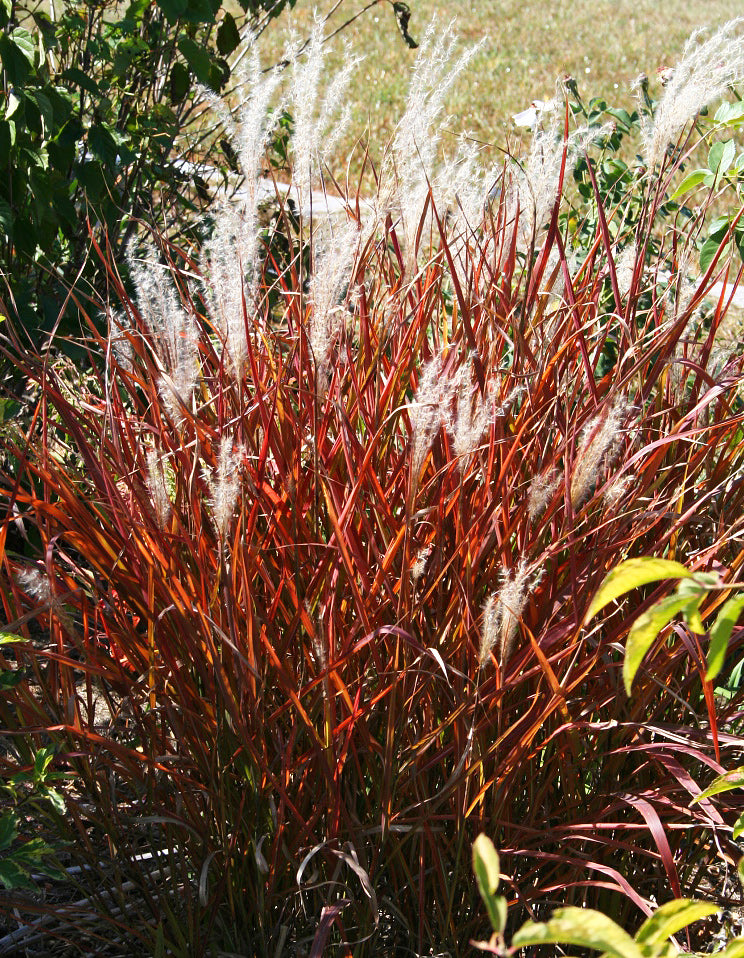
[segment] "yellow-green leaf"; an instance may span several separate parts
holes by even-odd
[[[691,801],[691,805],[717,794],[739,788],[744,787],[744,766],[740,766],[719,776],[704,790]]]
[[[710,171],[707,169],[698,169],[691,172],[685,177],[670,197],[670,200],[674,200],[699,186],[705,180],[706,176],[710,176]]]
[[[608,573],[594,597],[585,618],[586,623],[610,602],[633,589],[652,582],[672,578],[680,579],[690,577],[690,573],[684,565],[675,561],[649,557],[625,560]]]
[[[566,907],[555,911],[550,919],[544,923],[527,922],[512,938],[512,946],[517,947],[544,944],[573,945],[594,949],[616,958],[644,958],[641,949],[627,933],[608,917],[597,911],[574,907]]]
[[[732,834],[732,839],[737,840],[744,831],[744,812],[737,820],[733,827]]]
[[[635,941],[641,944],[661,945],[679,931],[695,921],[702,919],[716,913],[719,909],[715,904],[685,899],[676,899],[662,905],[650,916],[645,921],[635,936]]]
[[[710,631],[710,643],[707,658],[707,679],[712,680],[719,674],[724,663],[729,641],[735,624],[744,608],[744,595],[737,595],[728,600],[721,609]]]
[[[487,909],[494,932],[501,933],[504,929],[506,918],[506,903],[504,899],[495,895],[500,879],[500,866],[499,857],[492,842],[485,834],[481,833],[477,837],[472,847],[473,868],[481,896]]]
[[[662,628],[669,623],[674,616],[690,605],[691,599],[686,596],[681,597],[674,595],[656,603],[636,620],[629,633],[626,645],[625,657],[623,665],[623,674],[626,693],[630,695],[632,683],[643,658]]]
[[[717,958],[744,958],[744,938],[739,937],[733,939],[727,943],[725,949],[717,954]]]

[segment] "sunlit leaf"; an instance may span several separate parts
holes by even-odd
[[[744,787],[744,766],[740,766],[717,777],[709,786],[693,799],[690,804],[694,804],[702,800],[717,794],[730,791],[736,788]]]
[[[480,894],[487,909],[492,926],[495,932],[502,932],[505,924],[506,912],[506,904],[504,899],[495,895],[498,888],[500,877],[500,868],[499,857],[492,842],[486,835],[481,833],[476,839],[472,846],[473,867]]]
[[[710,631],[710,643],[707,658],[707,670],[706,679],[711,680],[717,677],[723,666],[730,638],[734,627],[744,608],[744,595],[738,595],[729,599],[720,610]]]
[[[588,610],[584,621],[587,622],[610,602],[633,589],[649,583],[665,579],[690,577],[690,571],[683,565],[675,561],[649,557],[626,560],[610,571],[603,581]]]
[[[630,695],[632,683],[643,658],[662,628],[666,625],[680,612],[690,605],[691,600],[687,596],[681,597],[674,595],[658,602],[640,616],[634,623],[628,636],[623,667],[623,676],[626,693]]]
[[[694,189],[705,181],[706,177],[710,175],[710,171],[706,169],[698,169],[687,174],[677,188],[671,195],[670,200],[674,200],[680,197]]]
[[[650,916],[646,920],[636,934],[635,939],[640,944],[660,945],[691,923],[714,914],[719,910],[717,905],[707,902],[702,902],[685,899],[676,899],[662,905]]]
[[[597,950],[615,958],[643,958],[643,953],[634,940],[620,927],[608,917],[597,911],[575,907],[568,907],[556,910],[550,920],[544,923],[527,922],[512,938],[512,946],[519,947],[542,944],[561,945],[573,945]]]

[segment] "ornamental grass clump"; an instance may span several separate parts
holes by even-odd
[[[24,375],[24,425],[2,427],[0,589],[6,624],[0,647],[3,775],[30,774],[41,748],[67,780],[64,809],[39,799],[27,835],[53,836],[61,875],[43,901],[27,894],[3,868],[4,949],[50,935],[122,954],[316,954],[333,944],[357,955],[469,952],[468,940],[484,935],[470,870],[469,842],[484,829],[496,840],[522,911],[539,917],[550,905],[587,905],[634,924],[660,899],[687,893],[738,852],[729,835],[734,803],[689,802],[741,747],[739,688],[723,693],[705,679],[705,638],[674,622],[662,634],[625,697],[621,653],[632,618],[613,605],[582,625],[604,573],[627,556],[663,556],[730,577],[742,563],[744,427],[741,348],[712,363],[729,299],[708,295],[717,267],[689,277],[696,289],[683,305],[669,298],[681,263],[690,263],[710,197],[687,217],[667,218],[649,169],[635,171],[627,193],[639,213],[633,224],[596,188],[567,211],[560,188],[579,139],[564,108],[550,148],[560,160],[552,210],[533,218],[526,244],[515,229],[514,170],[508,164],[469,207],[467,229],[431,169],[419,209],[361,200],[386,180],[364,179],[337,219],[293,214],[279,192],[274,230],[239,239],[254,213],[225,205],[200,265],[157,235],[129,293],[111,265],[111,301],[121,304],[109,339],[91,321],[87,343],[92,371],[71,390],[72,370],[33,353],[6,327],[1,350]],[[584,176],[597,183],[604,134],[582,133]],[[632,242],[637,252],[633,283],[618,290],[618,262]],[[311,150],[311,182],[331,181]],[[650,586],[634,595],[642,610],[660,597]],[[741,655],[743,630],[733,630],[729,655]],[[715,594],[700,607],[704,622],[715,610]]]

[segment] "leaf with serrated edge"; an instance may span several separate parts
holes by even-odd
[[[662,600],[654,605],[636,620],[631,629],[628,636],[623,667],[623,676],[626,693],[630,695],[632,683],[643,658],[663,627],[668,624],[675,615],[687,607],[691,601],[688,596],[680,597],[675,595]]]
[[[719,776],[704,790],[691,801],[691,805],[714,795],[731,790],[744,787],[744,765],[730,770]]]
[[[719,674],[724,663],[729,641],[735,624],[744,608],[744,595],[738,595],[729,599],[720,610],[716,619],[710,631],[710,641],[707,659],[707,671],[706,678],[711,681]]]
[[[584,623],[588,621],[610,602],[633,589],[652,582],[672,578],[680,579],[690,577],[690,573],[684,565],[675,561],[648,557],[625,560],[608,573],[596,594],[585,617]]]
[[[642,925],[635,937],[636,942],[643,944],[659,945],[664,943],[672,936],[691,923],[716,913],[719,909],[715,904],[685,899],[676,899],[660,906]]]
[[[643,958],[643,953],[637,944],[627,933],[608,917],[597,911],[572,906],[556,910],[548,921],[544,923],[527,922],[512,938],[512,946],[517,947],[544,944],[567,944],[594,949],[616,958]]]

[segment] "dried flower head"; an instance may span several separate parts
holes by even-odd
[[[488,661],[493,648],[497,648],[499,663],[503,669],[512,653],[519,623],[522,617],[528,599],[542,577],[542,572],[531,574],[525,560],[521,559],[514,570],[503,569],[501,575],[502,584],[499,592],[490,595],[484,606],[481,643],[479,653],[479,662],[481,669]]]
[[[583,503],[598,480],[601,467],[611,462],[620,449],[620,440],[624,432],[630,408],[627,402],[619,398],[610,404],[605,413],[601,414],[589,422],[582,432],[581,442],[576,454],[573,472],[571,478],[570,495],[572,507],[577,508]]]
[[[164,529],[169,519],[172,507],[168,492],[162,454],[156,447],[152,447],[147,450],[147,487],[151,497],[156,519],[160,529]]]
[[[615,271],[618,288],[621,297],[626,298],[630,292],[633,282],[638,254],[636,244],[632,243],[624,248],[616,259],[615,266]]]
[[[536,476],[530,484],[528,494],[528,514],[531,521],[543,513],[552,499],[554,494],[559,487],[563,479],[563,473],[551,468]]]
[[[309,323],[308,338],[316,368],[317,381],[322,384],[328,380],[330,371],[328,365],[332,347],[343,325],[346,313],[344,302],[359,244],[360,232],[357,222],[352,220],[342,226],[334,228],[324,250],[321,239],[317,239],[314,268],[309,292],[312,309]]]
[[[702,31],[695,32],[686,43],[682,59],[667,78],[664,91],[652,121],[647,120],[643,133],[647,166],[652,169],[663,160],[668,147],[675,143],[685,126],[707,105],[722,96],[730,87],[744,80],[744,39],[740,32],[743,19],[732,20],[707,39],[701,42]]]
[[[562,175],[564,180],[570,176],[580,156],[593,143],[609,134],[609,125],[598,128],[581,127],[564,138],[561,114],[558,108],[561,100],[557,99],[545,106],[534,128],[530,151],[525,164],[514,164],[512,168],[513,183],[511,193],[512,216],[517,233],[517,239],[521,246],[528,247],[534,243],[541,228],[548,222],[559,195]]]
[[[30,566],[18,571],[15,576],[17,584],[32,598],[40,603],[53,603],[54,599],[52,588],[48,575],[36,567]]]
[[[423,574],[425,570],[428,561],[433,551],[434,546],[430,543],[418,551],[415,559],[411,565],[410,573],[413,582],[416,583]]]
[[[417,483],[424,460],[436,434],[448,415],[448,410],[456,385],[450,378],[442,376],[443,362],[441,354],[435,357],[424,366],[410,412],[413,438],[411,472],[414,482]]]
[[[207,480],[211,492],[210,506],[215,526],[221,541],[225,542],[229,524],[234,513],[240,489],[240,471],[243,454],[242,449],[235,444],[231,436],[224,434],[221,439],[217,466]]]
[[[482,669],[490,662],[490,656],[497,643],[499,635],[499,628],[500,612],[497,594],[493,592],[487,599],[484,605],[481,632],[481,640],[479,652],[479,664]]]
[[[472,363],[468,363],[458,374],[456,385],[456,412],[454,418],[446,407],[444,411],[447,428],[452,437],[455,455],[458,457],[460,469],[464,471],[470,458],[478,446],[484,433],[492,422],[492,417],[486,401],[478,389],[474,387]]]

